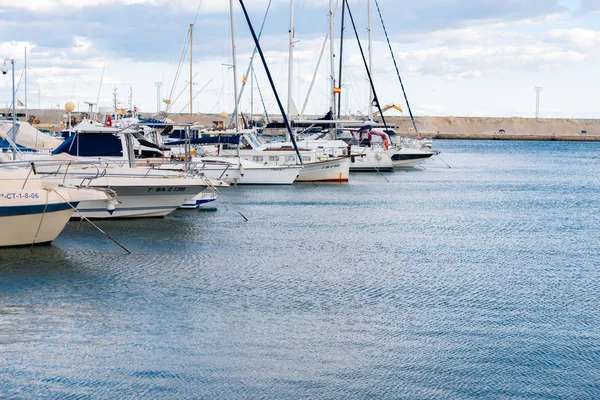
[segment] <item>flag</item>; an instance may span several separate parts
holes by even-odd
[[[247,78],[244,74],[242,80],[243,85],[244,84],[246,84],[247,80]]]
[[[25,107],[25,104],[23,103],[19,100],[17,100],[17,106],[20,107]]]
[[[341,88],[337,87],[334,87],[334,93],[338,93],[341,94]]]
[[[167,104],[168,105],[172,104],[171,103],[170,99],[163,99],[163,102]]]

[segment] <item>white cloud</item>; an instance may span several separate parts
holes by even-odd
[[[71,52],[75,54],[84,54],[88,52],[88,51],[92,46],[92,41],[86,37],[79,36],[75,36],[73,39],[73,45],[71,49]]]
[[[600,31],[578,28],[573,28],[571,29],[558,29],[552,30],[547,33],[547,37],[550,41],[568,46],[580,50],[588,52],[598,50],[600,47]]]
[[[15,2],[11,0],[0,0],[0,6],[8,8],[17,8],[40,12],[52,12],[64,10],[74,10],[99,6],[112,5],[145,5],[159,7],[164,6],[178,10],[184,9],[190,11],[196,11],[198,8],[198,0],[28,0],[20,2]],[[228,0],[204,0],[200,9],[203,12],[222,12],[228,10],[229,4]],[[264,9],[269,0],[253,0],[246,6],[251,9]],[[276,3],[283,3],[285,0],[277,0]],[[240,7],[236,3],[235,7]]]

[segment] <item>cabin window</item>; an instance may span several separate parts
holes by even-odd
[[[253,156],[253,161],[258,162],[262,162],[263,160],[263,156]]]
[[[303,156],[302,159],[302,161],[308,162],[306,161],[311,161],[311,157],[307,156]]]
[[[288,162],[294,162],[296,161],[296,157],[294,156],[285,156],[285,161]]]

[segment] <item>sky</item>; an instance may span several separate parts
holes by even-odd
[[[232,113],[234,102],[229,0],[0,0],[0,59],[14,58],[19,100],[33,108],[64,108],[65,103],[73,100],[78,111],[87,111],[86,101],[98,102],[100,107],[112,107],[115,90],[119,107],[129,107],[130,102],[145,113],[157,111],[157,98],[172,100],[171,112],[189,112],[189,54],[183,54],[190,24],[194,23],[193,46],[192,113]],[[413,113],[426,116],[535,117],[536,87],[540,87],[540,116],[550,118],[597,118],[600,88],[600,0],[423,0],[417,1],[377,0]],[[329,0],[295,0],[295,37],[291,93],[296,108],[308,114],[324,114],[329,109],[330,75],[329,43],[317,69],[320,50],[328,28]],[[272,0],[260,42],[283,105],[287,108],[290,0]],[[342,114],[366,115],[369,101],[369,82],[356,38],[347,13],[342,62]],[[380,104],[398,104],[405,111],[389,111],[385,115],[408,115],[400,83],[385,38],[375,2],[371,0],[373,80]],[[253,92],[248,83],[241,101],[241,111],[278,113],[277,104],[258,56],[254,61],[255,83]],[[239,1],[234,1],[237,80],[240,86],[254,47]],[[348,0],[363,50],[367,52],[367,0]],[[269,0],[245,0],[255,30],[259,31]],[[0,108],[12,103],[10,74],[0,77]],[[341,0],[335,17],[335,69],[340,61]],[[26,97],[22,76],[26,48],[28,85]],[[314,75],[315,83],[310,95],[306,96]],[[163,82],[159,98],[155,83]],[[180,76],[176,78],[179,62],[183,59]]]

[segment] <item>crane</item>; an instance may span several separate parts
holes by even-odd
[[[395,109],[401,112],[403,111],[401,107],[394,104],[390,104],[392,105],[387,105],[384,107],[381,108],[382,112],[384,112],[390,109]],[[373,117],[376,117],[379,113],[380,112],[376,111],[373,113]]]

